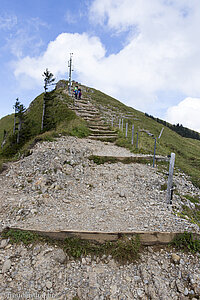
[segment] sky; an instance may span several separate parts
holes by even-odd
[[[13,112],[13,106],[17,97],[27,107],[34,98],[43,91],[44,79],[42,75],[46,68],[53,73],[57,81],[61,79],[68,79],[68,62],[70,53],[73,53],[73,68],[72,79],[80,82],[85,85],[98,89],[114,97],[129,106],[175,124],[179,123],[200,133],[200,0],[56,0],[0,0],[0,94],[0,118]]]

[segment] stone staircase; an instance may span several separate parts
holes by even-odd
[[[74,110],[76,114],[82,118],[87,121],[88,127],[90,130],[90,134],[88,138],[95,140],[108,141],[113,142],[115,141],[117,137],[117,133],[116,131],[111,129],[109,125],[105,124],[105,120],[102,117],[97,107],[95,107],[88,98],[84,98],[82,99],[74,99],[74,105],[72,109]]]

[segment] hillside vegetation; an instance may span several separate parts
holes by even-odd
[[[118,138],[116,142],[117,145],[129,148],[131,151],[149,154],[153,154],[154,149],[155,137],[157,138],[156,150],[156,154],[165,155],[170,155],[173,151],[176,155],[176,167],[190,176],[194,184],[200,187],[200,141],[189,138],[185,138],[173,131],[168,127],[147,116],[143,113],[125,105],[119,101],[97,90],[82,85],[83,97],[88,99],[94,105],[99,109],[106,123],[111,126],[113,121],[113,127],[118,128]],[[59,88],[51,92],[51,100],[47,109],[45,132],[41,132],[42,107],[43,103],[43,94],[39,95],[30,105],[26,112],[26,123],[29,126],[27,136],[21,144],[12,151],[13,145],[9,138],[0,153],[1,162],[7,158],[18,157],[18,153],[26,152],[28,148],[38,140],[51,139],[61,134],[70,135],[75,135],[79,137],[85,137],[89,135],[86,122],[75,114],[71,109],[73,105],[73,99],[66,94],[66,90]],[[12,132],[14,115],[10,115],[0,119],[0,144],[2,141],[4,129],[9,132],[9,136],[12,137]],[[134,141],[133,146],[131,143],[132,125],[134,125]],[[125,123],[128,123],[128,134],[126,139],[125,135]],[[123,130],[119,128],[119,119],[123,119]],[[164,129],[160,140],[158,137],[163,127]],[[136,148],[137,133],[138,131],[138,147]]]

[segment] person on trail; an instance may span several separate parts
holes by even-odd
[[[77,99],[78,93],[78,86],[75,86],[74,91],[75,98]]]
[[[78,89],[78,99],[81,99],[81,94],[82,96],[81,90],[82,89]]]

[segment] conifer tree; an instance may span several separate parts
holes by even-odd
[[[53,83],[55,80],[54,75],[50,72],[49,71],[47,68],[46,70],[42,75],[44,78],[44,89],[45,91],[43,99],[43,107],[42,118],[41,129],[43,132],[44,126],[44,122],[46,107],[46,103],[48,99],[48,93],[47,91],[49,86],[53,85]]]
[[[20,134],[22,127],[23,122],[24,124],[25,116],[25,111],[26,109],[24,105],[19,103],[17,107],[17,111],[18,123],[19,121],[18,126],[17,140],[17,144],[19,144],[20,138]]]
[[[17,98],[14,106],[13,107],[15,110],[14,117],[14,121],[13,134],[15,133],[16,127],[16,119],[17,113],[19,106],[20,103],[18,98]]]

